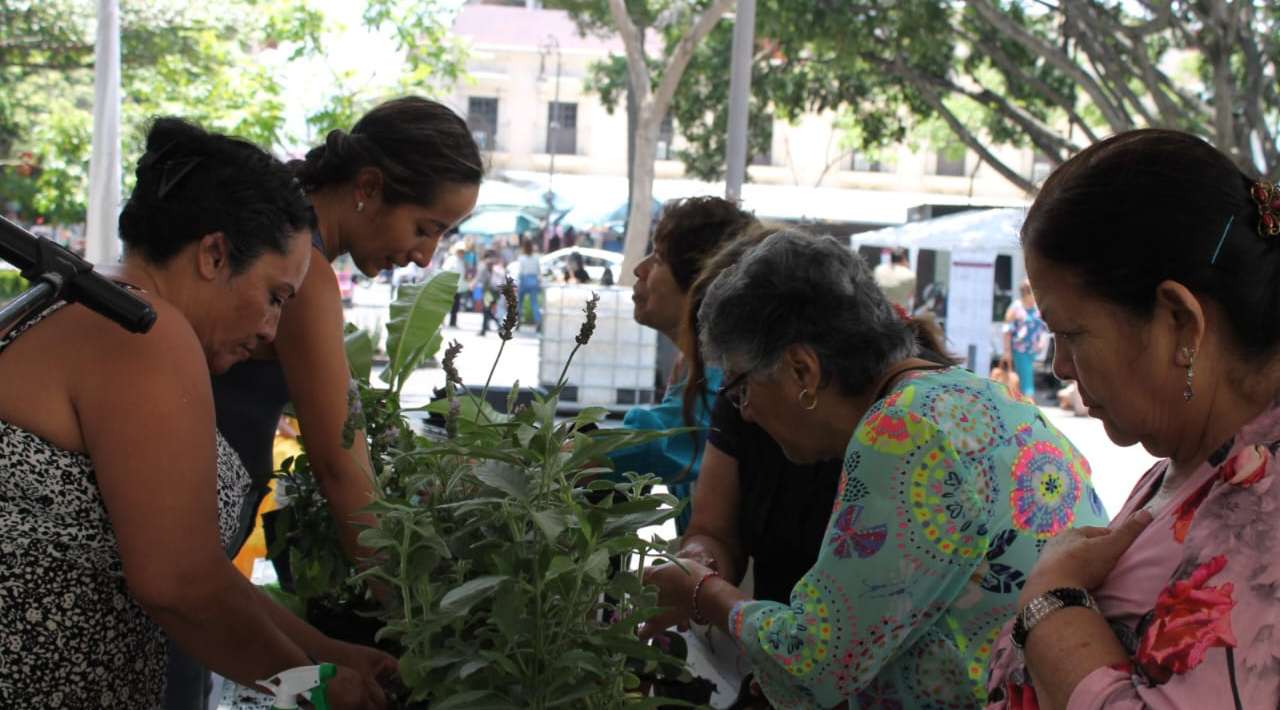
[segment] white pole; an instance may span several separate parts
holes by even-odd
[[[97,39],[95,47],[95,93],[89,199],[86,223],[86,259],[95,264],[116,262],[121,254],[117,231],[121,176],[121,153],[119,131],[121,101],[120,96],[121,70],[119,14],[117,0],[99,0]]]
[[[729,101],[726,179],[726,200],[739,200],[746,170],[747,156],[748,100],[751,81],[751,61],[753,53],[756,0],[737,0],[737,6],[732,44],[731,71]]]

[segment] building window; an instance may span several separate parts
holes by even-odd
[[[577,103],[551,102],[548,105],[548,126],[546,152],[557,154],[576,154],[577,122]]]
[[[935,174],[941,176],[950,176],[961,177],[965,176],[965,151],[957,149],[941,149],[936,152],[936,163]]]
[[[763,130],[763,141],[762,150],[756,151],[751,154],[748,165],[767,166],[773,165],[772,153],[773,133],[772,119],[766,118]]]
[[[467,124],[478,147],[483,151],[491,151],[497,149],[496,133],[498,122],[498,99],[490,97],[469,97],[468,102]]]
[[[849,170],[860,172],[888,172],[884,164],[877,158],[873,158],[865,154],[856,152],[851,155]]]
[[[660,126],[657,141],[657,145],[656,160],[672,160],[674,153],[673,147],[674,135],[674,128],[672,116],[669,112],[664,118]]]

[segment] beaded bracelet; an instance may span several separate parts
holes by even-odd
[[[704,584],[709,578],[721,576],[718,571],[712,570],[701,577],[693,588],[690,620],[694,623],[701,625],[707,625],[711,622],[703,616],[699,609],[698,602],[698,595]]]

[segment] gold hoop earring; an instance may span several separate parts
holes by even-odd
[[[1188,362],[1186,369],[1186,383],[1183,395],[1184,401],[1188,402],[1192,400],[1194,396],[1193,384],[1194,374],[1194,363],[1196,353],[1194,349],[1187,347],[1182,347],[1182,353]]]
[[[802,388],[801,392],[799,393],[798,400],[801,405],[805,410],[810,411],[814,410],[818,403],[818,398],[816,394],[812,394],[812,400],[809,404],[805,404],[805,397],[811,394],[806,388]]]

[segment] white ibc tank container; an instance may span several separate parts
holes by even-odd
[[[576,345],[576,337],[585,318],[584,309],[593,292],[599,294],[596,329],[588,345],[580,349],[566,375],[567,385],[561,397],[561,407],[567,409],[600,406],[623,410],[635,405],[653,403],[657,360],[657,332],[634,322],[630,287],[583,285],[544,285],[545,303],[543,313],[539,374],[540,385],[548,389],[555,386],[568,356]]]

